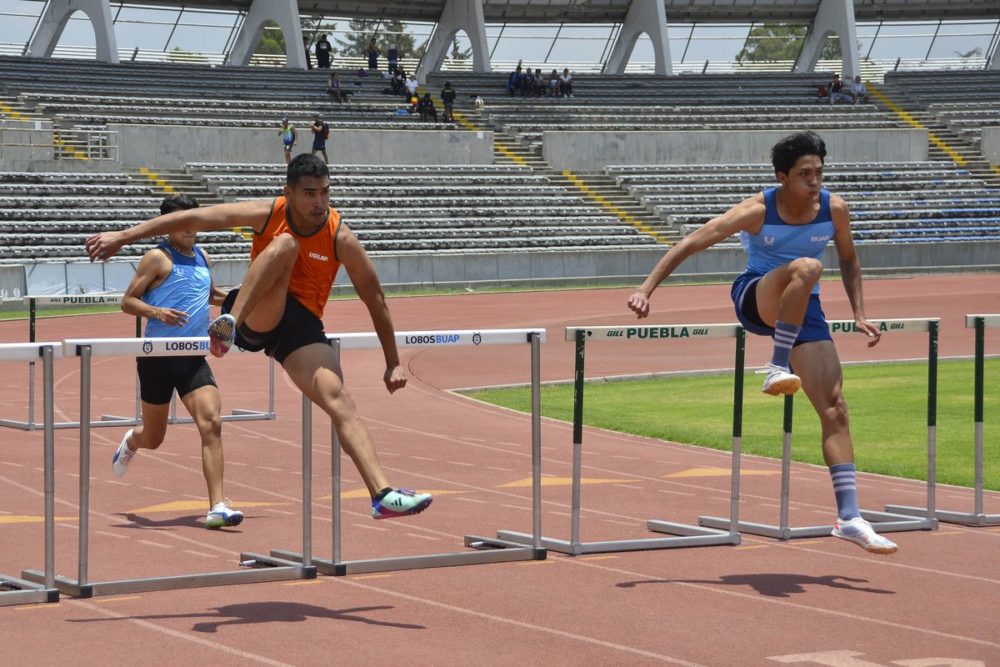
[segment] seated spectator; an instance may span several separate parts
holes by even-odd
[[[347,102],[349,94],[348,91],[344,90],[342,87],[336,71],[331,72],[328,84],[327,93],[335,102],[342,103]]]
[[[408,97],[412,97],[416,95],[419,84],[414,74],[410,74],[406,81],[405,86],[406,92]]]
[[[442,120],[445,122],[454,122],[454,102],[456,98],[456,92],[452,87],[450,82],[447,81],[441,93],[441,97],[444,107],[444,111]]]
[[[563,72],[559,77],[561,94],[572,99],[572,86],[573,76],[568,68],[564,68]]]
[[[829,85],[829,102],[831,105],[838,101],[853,102],[853,97],[849,94],[849,89],[844,86],[839,74],[834,74],[833,79]]]
[[[392,94],[397,95],[404,95],[406,88],[406,84],[407,76],[405,70],[402,66],[398,66],[392,74],[391,85]]]
[[[437,122],[437,112],[430,94],[428,91],[421,99],[418,104],[418,110],[420,114],[421,121],[426,121],[429,117],[433,117],[434,121]]]
[[[535,96],[541,96],[545,94],[547,83],[546,79],[540,67],[535,69],[535,75],[533,87],[533,92]]]
[[[869,95],[866,87],[859,74],[855,78],[853,83],[850,88],[850,93],[853,98],[854,105],[860,101],[867,103],[869,100]]]
[[[552,97],[561,96],[561,83],[557,69],[552,69],[551,73],[548,78],[547,90],[547,94]]]
[[[520,92],[523,98],[524,93],[522,85],[524,76],[522,72],[522,68],[520,64],[518,64],[515,70],[509,76],[507,88],[510,96],[514,96],[515,92]]]
[[[479,109],[484,108],[485,104],[483,99],[480,95],[472,96],[473,104],[474,108]]]
[[[528,67],[522,78],[522,96],[532,95],[534,89],[534,75],[532,69]]]

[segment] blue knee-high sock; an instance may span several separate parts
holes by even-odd
[[[856,468],[854,463],[835,464],[829,467],[838,509],[838,515],[840,519],[847,520],[860,516],[857,497],[856,478]]]
[[[778,320],[775,325],[774,346],[771,364],[777,366],[784,368],[789,368],[790,359],[790,355],[797,337],[801,330],[801,326],[791,324]]]

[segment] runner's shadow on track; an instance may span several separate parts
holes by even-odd
[[[859,592],[878,594],[895,594],[895,591],[854,585],[868,582],[865,579],[835,575],[819,576],[811,576],[799,574],[764,573],[758,574],[724,575],[715,580],[660,579],[619,582],[616,586],[620,588],[632,588],[639,585],[681,583],[734,586],[749,586],[762,595],[770,597],[789,597],[794,594],[807,592],[805,586],[822,586]]]
[[[159,520],[134,513],[118,513],[115,515],[123,517],[130,523],[115,524],[112,528],[159,530],[164,530],[179,527],[194,527],[205,530],[204,515],[194,515],[175,517]],[[243,532],[232,527],[220,528],[218,532]]]
[[[275,601],[231,604],[202,613],[145,615],[116,618],[68,619],[68,622],[79,623],[138,620],[189,619],[203,618],[218,619],[195,623],[191,630],[204,633],[216,633],[221,626],[261,624],[275,622],[286,623],[303,622],[313,618],[357,622],[372,625],[402,629],[421,630],[427,628],[422,625],[382,621],[359,615],[364,612],[395,609],[389,605],[370,606],[341,609],[330,609],[314,605]]]

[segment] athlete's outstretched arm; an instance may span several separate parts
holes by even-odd
[[[709,221],[670,248],[658,262],[644,282],[629,299],[627,305],[641,319],[649,314],[649,299],[655,289],[689,257],[718,243],[743,230],[756,231],[763,222],[765,210],[762,193],[745,200],[721,215]]]
[[[851,306],[857,330],[870,338],[868,346],[872,347],[879,342],[881,335],[878,327],[867,320],[863,298],[861,266],[852,237],[850,223],[850,215],[847,205],[839,196],[831,195],[830,206],[834,227],[834,242],[837,251],[842,281]]]
[[[182,210],[159,216],[124,230],[99,233],[88,238],[84,244],[91,261],[110,259],[124,246],[142,239],[184,230],[209,231],[238,227],[250,227],[258,232],[266,220],[272,205],[271,200],[255,200]]]
[[[400,365],[394,327],[382,287],[373,264],[353,232],[342,222],[335,241],[335,253],[347,272],[356,291],[368,310],[383,350],[386,364],[386,370],[383,378],[388,390],[392,393],[406,385],[407,379],[405,372]]]

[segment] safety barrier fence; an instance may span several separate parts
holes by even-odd
[[[531,423],[532,435],[532,532],[524,542],[472,535],[464,535],[464,543],[471,551],[343,561],[342,556],[341,529],[341,463],[340,444],[336,432],[331,429],[332,447],[332,496],[334,520],[332,526],[332,558],[314,558],[313,562],[320,571],[328,574],[341,575],[464,565],[546,559],[546,550],[542,547],[541,526],[541,432],[540,399],[540,345],[545,339],[545,329],[498,329],[492,330],[426,331],[398,332],[396,338],[397,347],[469,346],[529,344],[531,352],[530,364],[532,403]],[[369,349],[381,347],[375,333],[329,334],[328,336],[338,355],[344,349]],[[285,550],[272,550],[271,556],[296,561],[302,558],[301,553]]]
[[[51,295],[29,296],[3,300],[4,303],[22,303],[28,306],[28,342],[36,341],[38,310],[39,306],[86,306],[119,305],[125,296],[121,294],[95,294],[91,295]],[[275,420],[274,391],[274,360],[268,357],[268,406],[266,410],[259,410],[235,408],[231,414],[221,416],[224,421]],[[43,424],[35,420],[36,393],[35,372],[35,360],[29,360],[28,365],[28,400],[26,420],[0,418],[0,426],[25,430],[36,430],[42,428]],[[90,427],[108,427],[133,426],[141,423],[141,405],[139,379],[136,375],[134,406],[134,416],[104,415],[90,423]],[[177,415],[177,395],[173,394],[167,423],[192,423],[192,418]],[[80,424],[74,420],[53,423],[55,429],[77,428]],[[142,321],[140,317],[135,317],[135,338],[142,338]],[[135,356],[145,356],[142,350]]]
[[[928,334],[927,468],[927,507],[932,509],[930,515],[918,517],[887,511],[861,510],[862,516],[871,523],[876,532],[891,532],[935,529],[938,521],[933,518],[936,483],[936,433],[938,340],[939,318],[906,318],[889,320],[871,320],[882,332],[903,333],[915,332]],[[739,522],[739,531],[784,540],[807,537],[830,536],[833,525],[789,526],[789,502],[790,494],[793,396],[786,396],[784,402],[783,437],[779,521],[777,525],[744,521]],[[832,336],[858,334],[853,320],[828,321]],[[717,528],[730,526],[730,520],[723,517],[700,516],[699,525]]]
[[[589,327],[568,327],[565,332],[566,340],[575,342],[575,356],[570,540],[545,537],[540,542],[547,549],[574,555],[609,552],[729,544],[739,544],[741,539],[736,527],[738,523],[739,476],[742,429],[743,391],[743,375],[745,348],[745,329],[735,324],[679,324],[673,325]],[[704,338],[735,338],[735,365],[732,434],[730,507],[731,519],[724,528],[708,528],[659,520],[647,520],[647,530],[672,535],[668,537],[649,537],[632,539],[582,542],[580,536],[583,411],[586,348],[588,341],[631,343],[642,340],[654,340],[661,344],[674,345]],[[497,538],[524,543],[530,536],[518,532],[500,531]]]
[[[1000,314],[975,314],[966,316],[965,327],[975,329],[974,358],[974,506],[972,512],[961,512],[935,509],[929,506],[921,507],[890,505],[885,509],[903,514],[919,516],[931,516],[943,522],[974,526],[991,526],[1000,525],[1000,514],[989,514],[984,511],[984,404],[985,332],[986,328],[1000,328]]]

